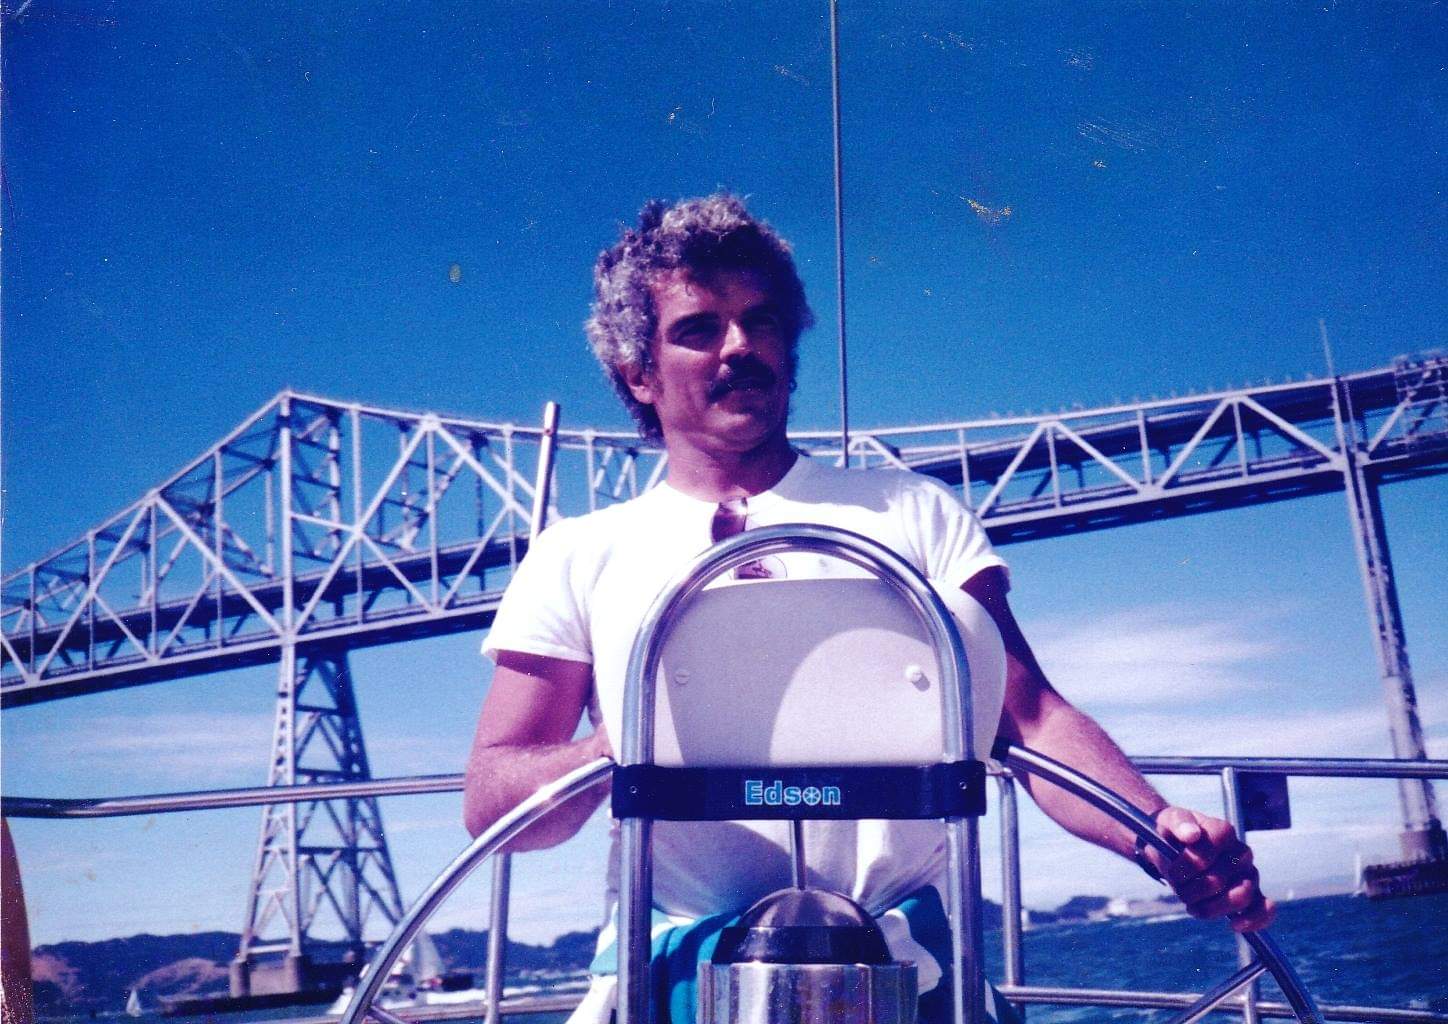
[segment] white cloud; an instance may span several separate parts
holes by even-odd
[[[1376,688],[1364,690],[1362,703],[1343,708],[1315,709],[1285,700],[1234,702],[1210,713],[1134,708],[1105,708],[1096,716],[1120,746],[1132,755],[1196,754],[1246,756],[1392,757],[1387,710]],[[1418,706],[1430,756],[1444,756],[1443,746],[1448,743],[1448,706],[1441,701]]]
[[[263,783],[272,727],[270,717],[238,712],[165,711],[147,714],[109,715],[86,718],[84,728],[53,728],[29,731],[7,729],[6,742],[15,745],[6,758],[61,766],[66,770],[111,779],[176,780],[187,790],[215,784],[242,785]]]
[[[417,818],[403,816],[396,811],[391,811],[385,818],[385,826],[388,836],[421,833],[442,833],[441,838],[456,842],[460,846],[467,838],[460,809],[458,813]]]
[[[1085,705],[1138,705],[1196,703],[1249,692],[1263,683],[1262,662],[1289,652],[1290,645],[1267,629],[1265,621],[1203,616],[1202,611],[1163,606],[1150,606],[1096,616],[1087,621],[1045,620],[1032,625],[1032,643],[1049,678],[1074,700]]]
[[[273,716],[269,712],[179,710],[87,716],[81,724],[30,729],[6,722],[6,769],[46,764],[111,780],[144,780],[142,786],[173,785],[185,789],[264,785],[272,738]],[[403,735],[378,729],[367,740],[369,759],[377,776],[461,772],[467,751],[443,744],[435,737],[410,733]],[[325,754],[324,746],[317,747],[317,758]],[[133,782],[122,782],[129,792]]]
[[[1266,704],[1245,710],[1238,706],[1208,714],[1163,710],[1114,709],[1097,717],[1120,746],[1131,755],[1311,756],[1352,757],[1390,757],[1386,711],[1379,702],[1373,702],[1349,708],[1321,710],[1298,708],[1287,710]]]
[[[1429,756],[1435,758],[1448,758],[1448,679],[1436,678],[1427,681],[1419,680],[1416,687],[1419,698],[1419,712],[1425,738],[1425,745]]]
[[[367,741],[368,754],[375,774],[425,774],[462,772],[469,752],[466,746],[455,742],[453,737],[442,737],[410,731],[405,734],[373,730]],[[385,771],[379,771],[379,766],[385,766]]]

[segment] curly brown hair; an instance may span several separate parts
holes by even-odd
[[[585,328],[592,349],[646,440],[660,439],[660,424],[652,406],[637,402],[626,383],[625,369],[651,369],[651,345],[658,326],[652,287],[665,273],[681,270],[704,282],[720,270],[747,270],[759,275],[783,311],[787,336],[790,382],[792,387],[797,366],[797,344],[800,333],[815,323],[788,243],[765,222],[751,215],[740,198],[724,192],[669,204],[651,199],[641,210],[637,227],[623,229],[619,242],[599,254],[594,271],[594,299]]]

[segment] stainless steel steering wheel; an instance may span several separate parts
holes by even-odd
[[[375,1004],[388,973],[440,904],[478,867],[520,833],[563,804],[610,777],[615,762],[602,757],[571,772],[537,791],[483,832],[442,871],[396,925],[364,973],[338,1024],[360,1024],[368,1018],[380,1024],[408,1024],[405,1020]],[[1197,1020],[1260,975],[1269,973],[1281,988],[1301,1024],[1322,1024],[1325,1020],[1293,969],[1266,931],[1244,936],[1256,954],[1254,961],[1212,987],[1170,1023],[1183,1024]],[[1157,835],[1150,818],[1126,800],[1087,777],[1038,753],[1013,745],[996,750],[1012,770],[1033,774],[1071,791],[1142,836],[1143,840],[1170,858],[1180,853],[1179,846]]]
[[[1170,859],[1184,852],[1181,844],[1158,835],[1152,818],[1119,795],[1066,765],[1022,746],[999,742],[993,752],[994,756],[1012,770],[1037,776],[1068,790],[1133,831],[1143,842]],[[1213,986],[1168,1023],[1188,1024],[1204,1016],[1225,1000],[1265,973],[1270,974],[1282,990],[1296,1018],[1303,1024],[1323,1024],[1324,1019],[1315,1002],[1271,936],[1264,930],[1242,935],[1255,954],[1251,962]]]

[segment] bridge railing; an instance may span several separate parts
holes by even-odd
[[[370,780],[363,782],[263,787],[89,799],[3,798],[3,814],[9,817],[65,820],[171,813],[368,796],[382,797],[462,791],[465,779],[458,773]],[[1028,983],[1023,936],[1026,914],[1021,895],[1021,847],[1014,778],[1008,770],[996,769],[1001,844],[1003,980],[999,988],[1006,997],[1018,1003],[1109,1008],[1169,1009],[1190,1007],[1199,993],[1034,985]],[[1241,830],[1242,820],[1236,796],[1238,778],[1245,773],[1271,773],[1284,776],[1347,779],[1448,779],[1448,760],[1407,761],[1390,759],[1199,757],[1141,757],[1132,760],[1147,775],[1189,775],[1215,777],[1220,781],[1224,814]],[[1448,1024],[1448,1013],[1404,1007],[1320,1003],[1325,1019],[1383,1024]],[[1265,1017],[1291,1018],[1288,1004],[1262,1000],[1251,990],[1223,1002],[1218,1010],[1236,1010],[1249,1022]],[[499,1001],[498,1012],[505,1015],[571,1009],[577,994],[545,994]],[[479,1014],[476,1005],[451,1009],[429,1006],[419,1018],[432,1020],[473,1018]],[[489,977],[501,977],[501,963],[488,964]],[[490,942],[490,955],[499,957],[505,945]],[[512,914],[505,895],[501,920]]]

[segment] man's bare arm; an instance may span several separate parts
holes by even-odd
[[[1000,736],[1039,750],[1101,781],[1150,814],[1165,808],[1167,803],[1145,780],[1111,738],[1093,720],[1066,701],[1046,679],[1006,600],[1007,585],[1004,570],[995,567],[979,573],[962,588],[985,607],[999,628],[1006,651],[1007,676]],[[1128,857],[1133,855],[1133,837],[1129,831],[1068,792],[1032,776],[1025,776],[1023,784],[1046,813],[1073,834]]]
[[[572,740],[592,688],[592,667],[586,663],[500,650],[492,682],[480,716],[466,770],[464,820],[469,832],[475,836],[543,785],[599,757],[613,754],[601,725],[593,735]],[[607,788],[600,785],[594,792],[580,795],[515,839],[507,848],[514,852],[555,846],[575,834],[603,800]]]
[[[1118,746],[1095,721],[1068,702],[1046,679],[1007,603],[1008,582],[1004,570],[990,567],[969,580],[962,588],[985,607],[999,627],[1006,651],[1007,677],[1000,736],[1038,750],[1091,776],[1156,817],[1159,831],[1186,845],[1186,852],[1168,865],[1152,853],[1147,855],[1194,915],[1201,917],[1231,916],[1231,927],[1241,932],[1268,926],[1276,913],[1272,903],[1261,894],[1251,852],[1226,821],[1167,804],[1134,767]],[[1134,834],[1085,802],[1052,784],[1028,775],[1022,782],[1042,810],[1069,832],[1131,859],[1135,854]]]

